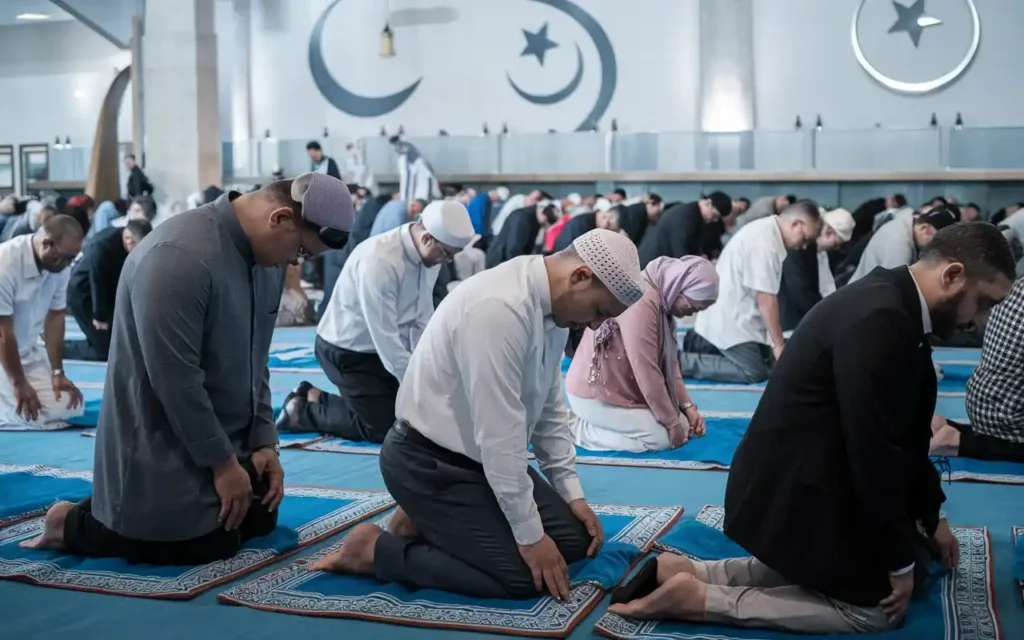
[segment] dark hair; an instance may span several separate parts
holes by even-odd
[[[126,214],[129,204],[125,199],[118,198],[112,201],[116,211],[122,216]]]
[[[808,199],[802,199],[794,202],[782,212],[782,215],[793,214],[802,214],[815,221],[820,219],[820,207],[815,201]]]
[[[789,194],[783,197],[788,201],[790,205],[792,205],[798,202],[797,196],[792,194]],[[808,202],[814,202],[809,200],[808,200]]]
[[[75,239],[82,239],[84,235],[84,230],[81,224],[74,217],[64,214],[59,214],[51,217],[42,224],[42,228],[45,232],[49,239],[55,242],[60,242],[65,236],[69,236]]]
[[[306,148],[307,151],[312,150],[322,151],[322,147],[319,142],[315,141],[311,141],[307,143]]]
[[[553,204],[549,204],[544,207],[542,211],[543,214],[549,225],[556,222],[558,218],[557,212],[557,208]]]
[[[744,197],[740,197],[736,199],[737,202],[741,202],[745,203],[748,207],[751,205],[751,201],[748,198]]]
[[[358,184],[354,183],[349,183],[345,186],[347,186],[349,193],[353,195],[357,193],[359,189],[360,188]]]
[[[648,195],[648,203],[656,205],[664,202],[660,195],[652,193]]]
[[[973,208],[980,212],[981,212],[981,209],[979,205],[973,202],[971,202],[961,205],[961,209],[964,208]]]
[[[401,138],[396,135],[389,138],[389,143],[393,145],[397,144],[401,142]]]
[[[947,205],[948,201],[945,197],[941,196],[934,197],[925,204],[931,204],[936,205],[934,204],[938,203],[942,205]]]
[[[127,153],[129,154],[125,154],[124,159],[130,159],[134,161],[136,161],[136,155],[132,153]]]
[[[958,262],[964,265],[969,278],[977,280],[990,280],[998,273],[1013,281],[1016,277],[1016,261],[1009,243],[1000,231],[993,225],[986,222],[966,222],[948,226],[936,232],[932,240],[920,253],[919,261],[943,261]]]
[[[143,220],[130,220],[125,224],[125,229],[131,233],[137,240],[141,240],[152,231],[152,226],[150,222]]]
[[[152,219],[155,215],[156,211],[155,203],[151,196],[147,195],[140,195],[133,199],[133,204],[136,204],[143,208],[148,219]]]
[[[553,198],[550,194],[545,191],[541,190],[540,195],[542,200],[552,200]]]
[[[901,208],[907,206],[907,201],[906,197],[902,194],[897,193],[893,195],[893,200],[897,207]]]
[[[628,198],[626,191],[622,188],[616,188],[613,192],[614,194],[618,194],[619,195],[624,199]]]

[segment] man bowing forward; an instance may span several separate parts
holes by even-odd
[[[386,532],[372,524],[358,525],[340,550],[314,564],[312,569],[373,575],[382,581],[444,590],[481,598],[530,598],[545,590],[562,599],[569,596],[568,564],[596,554],[604,540],[600,522],[585,500],[575,469],[575,452],[562,390],[560,363],[569,328],[597,327],[643,297],[637,249],[628,238],[607,230],[594,230],[578,238],[569,248],[551,256],[521,256],[471,278],[452,292],[433,316],[412,356],[396,401],[396,422],[383,443],[379,462],[386,487],[399,505]],[[528,464],[527,445],[531,445],[547,482]]]

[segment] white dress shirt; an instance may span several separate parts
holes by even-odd
[[[510,197],[503,205],[491,223],[491,231],[493,236],[498,236],[504,223],[512,212],[526,206],[526,194],[515,194]]]
[[[817,256],[819,284],[819,292],[823,299],[837,290],[829,261],[828,253],[823,251],[818,251]]]
[[[788,254],[775,215],[754,220],[738,230],[725,246],[716,266],[720,280],[718,300],[712,306],[698,314],[694,327],[698,334],[719,349],[724,350],[740,344],[752,342],[772,346],[766,324],[757,302],[757,293],[778,294],[782,275],[782,264]]]
[[[424,265],[411,236],[411,223],[361,242],[353,251],[345,264],[317,330],[319,337],[337,347],[361,353],[377,353],[386,369],[401,383],[409,364],[411,355],[433,312],[433,290],[441,266],[428,267]]]
[[[0,316],[13,316],[14,334],[18,344],[19,353],[23,358],[31,352],[44,328],[44,323],[47,313],[52,310],[57,311],[66,309],[66,293],[71,269],[66,268],[58,274],[42,271],[37,265],[32,243],[35,234],[25,234],[0,244]]]
[[[575,468],[575,450],[562,388],[560,362],[569,332],[554,325],[547,274],[542,256],[521,256],[474,276],[450,293],[428,326],[410,362],[406,381],[399,387],[395,414],[436,444],[479,462],[519,545],[536,544],[545,533],[533,496],[533,484],[528,472],[527,446],[531,444],[541,470],[566,502],[584,497]]]

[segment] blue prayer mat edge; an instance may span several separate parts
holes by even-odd
[[[278,596],[283,602],[274,602],[278,587],[308,572],[308,564],[341,547],[345,543],[343,539],[337,543],[319,551],[311,556],[299,559],[287,566],[218,594],[218,600],[224,604],[238,605],[269,612],[320,617],[356,619],[415,627],[438,628],[521,636],[565,638],[595,609],[607,591],[598,583],[587,579],[572,584],[570,601],[558,605],[577,607],[566,620],[562,628],[548,631],[538,630],[523,630],[463,621],[439,620],[407,618],[349,610],[324,610],[318,611],[287,607],[289,599],[284,593]],[[655,530],[638,534],[635,530],[629,530],[629,536],[642,535],[647,538],[637,558],[609,590],[613,588],[632,572],[638,562],[645,557],[659,537],[671,529],[683,514],[682,506],[658,507],[595,504],[590,506],[598,513],[610,513],[616,509],[648,510],[654,520],[649,526]],[[376,524],[385,527],[390,515],[377,519]]]
[[[93,474],[89,471],[76,471],[42,465],[22,465],[6,463],[0,463],[0,475],[21,472],[58,478],[80,479],[91,482]],[[43,515],[51,505],[44,508],[7,516],[0,518],[0,530],[23,521]]]

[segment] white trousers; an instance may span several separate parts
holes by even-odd
[[[567,394],[572,413],[577,417],[574,436],[577,445],[592,451],[625,451],[637,453],[668,450],[672,447],[667,429],[658,422],[651,411],[646,408],[625,408],[613,406],[597,400],[583,398]],[[682,414],[680,418],[684,429],[688,429],[688,423]]]
[[[0,373],[0,428],[34,430],[43,430],[62,427],[65,420],[81,415],[84,411],[84,405],[72,410],[66,407],[70,398],[63,393],[60,402],[56,400],[52,386],[52,372],[45,349],[42,345],[33,345],[30,351],[21,357],[23,370],[29,384],[34,388],[42,405],[42,409],[37,420],[31,421],[17,414],[17,402],[14,395],[14,391],[9,379],[5,374]]]

